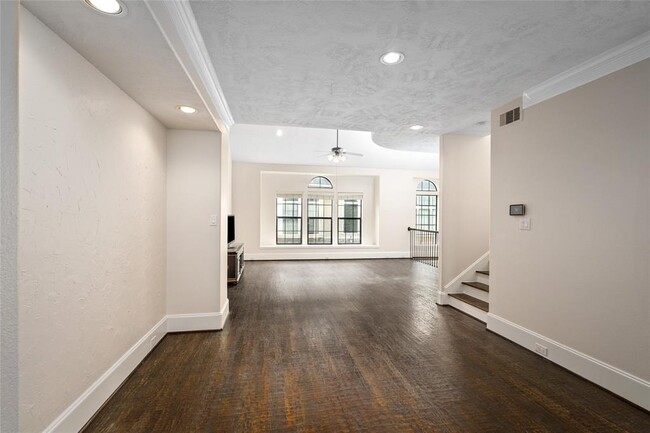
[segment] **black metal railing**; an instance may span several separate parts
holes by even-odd
[[[408,229],[410,236],[410,258],[416,261],[436,267],[438,267],[438,231],[425,230],[408,227]]]

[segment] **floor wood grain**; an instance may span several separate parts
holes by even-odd
[[[484,324],[450,308],[435,305],[436,268],[407,260],[357,260],[349,261],[248,262],[241,282],[229,290],[231,314],[224,331],[167,335],[86,428],[85,432],[506,432],[650,432],[650,415],[588,382],[486,330]]]

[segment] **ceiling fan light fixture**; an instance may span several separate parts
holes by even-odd
[[[335,163],[339,163],[344,161],[346,160],[346,156],[343,154],[331,154],[329,155],[328,156],[328,160]]]
[[[404,54],[400,52],[392,51],[382,55],[380,58],[380,62],[385,65],[395,65],[401,63],[404,59]]]

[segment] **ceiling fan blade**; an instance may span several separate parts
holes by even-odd
[[[345,155],[356,156],[363,157],[364,155],[359,153],[347,152],[345,152]]]

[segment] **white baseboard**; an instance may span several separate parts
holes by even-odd
[[[485,254],[478,258],[475,262],[470,265],[446,285],[444,287],[444,291],[450,293],[457,293],[463,291],[461,286],[463,281],[476,281],[476,274],[475,276],[477,270],[484,270],[487,268],[489,261],[489,250]]]
[[[218,329],[223,329],[225,325],[229,315],[229,300],[230,299],[226,298],[226,301],[221,311],[221,316],[222,320],[221,327]]]
[[[320,251],[316,252],[290,252],[286,253],[282,252],[268,253],[246,253],[245,260],[304,260],[355,259],[404,258],[410,258],[408,251],[386,252],[370,251],[372,252],[345,251],[337,252]]]
[[[195,331],[220,330],[224,327],[229,311],[229,302],[228,299],[220,312],[187,314],[175,314],[167,316],[167,332],[188,332]]]
[[[229,302],[227,299],[221,311],[216,313],[169,315],[164,317],[134,345],[61,414],[45,429],[44,433],[67,433],[80,431],[83,427],[120,386],[164,336],[169,332],[177,332],[215,330],[223,329],[229,313]]]
[[[84,426],[133,371],[167,332],[167,317],[164,317],[136,343],[76,400],[44,430],[48,433],[59,432],[63,433],[78,432]]]
[[[548,354],[547,359],[610,391],[643,408],[650,411],[650,382],[642,379],[583,353],[493,314],[488,312],[487,325],[488,329],[534,352],[536,342],[548,347]]]

